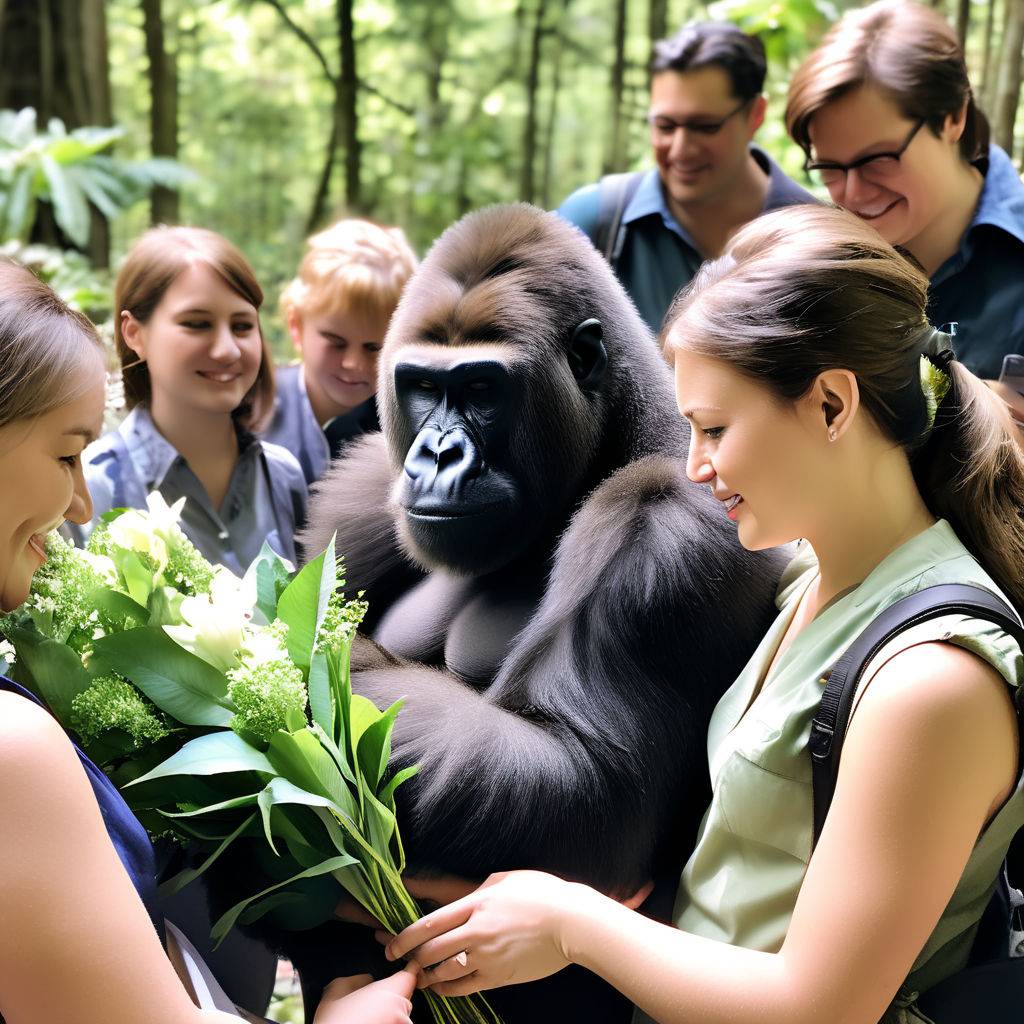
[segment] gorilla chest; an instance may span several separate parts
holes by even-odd
[[[514,638],[534,614],[541,596],[543,581],[516,582],[459,578],[440,573],[433,573],[392,605],[382,618],[374,634],[374,639],[390,652],[404,659],[444,667],[473,685],[483,688],[493,681]]]

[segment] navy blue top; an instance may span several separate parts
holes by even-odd
[[[987,160],[979,164],[986,177],[975,214],[955,253],[932,275],[928,310],[931,323],[940,326],[953,321],[958,324],[954,345],[959,360],[982,379],[998,378],[1004,354],[1024,352],[1024,185],[1006,152],[992,145]]]
[[[144,904],[157,931],[163,941],[163,918],[157,907],[154,852],[146,832],[108,778],[74,743],[76,753],[90,782],[109,836],[120,860]],[[0,676],[0,689],[16,693],[43,707],[42,702],[29,691],[4,676]]]
[[[669,210],[657,168],[647,171],[623,213],[622,222],[626,234],[621,256],[613,269],[649,327],[657,334],[670,304],[677,291],[691,280],[704,260],[696,244]],[[816,198],[798,185],[760,148],[752,145],[750,153],[769,179],[762,213],[790,205],[817,202]],[[601,201],[599,182],[579,189],[567,198],[558,209],[558,214],[581,229],[593,242],[597,235]]]

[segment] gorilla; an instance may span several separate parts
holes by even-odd
[[[531,867],[581,880],[621,899],[653,879],[666,879],[667,910],[709,794],[705,728],[716,700],[739,673],[770,623],[782,553],[744,551],[721,503],[684,476],[688,428],[675,409],[671,374],[643,323],[605,262],[575,227],[533,207],[513,204],[472,213],[442,234],[407,287],[382,348],[378,398],[383,432],[356,441],[315,488],[302,544],[309,553],[324,548],[334,533],[350,587],[365,590],[371,615],[353,649],[352,688],[384,707],[402,696],[406,702],[395,726],[392,766],[420,763],[421,773],[404,787],[400,819],[413,872],[445,872],[477,880],[496,870]],[[628,1021],[630,1008],[608,986],[581,972],[491,995],[506,1021]]]

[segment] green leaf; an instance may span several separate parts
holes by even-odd
[[[395,773],[378,795],[381,802],[393,812],[395,811],[395,792],[401,784],[418,774],[421,767],[417,764],[402,769]]]
[[[264,541],[259,554],[246,571],[244,582],[248,583],[255,577],[257,598],[256,608],[262,616],[264,625],[271,623],[277,616],[279,598],[290,582],[292,571],[286,561]]]
[[[358,694],[352,694],[349,704],[349,732],[350,747],[354,756],[358,752],[361,739],[365,732],[382,717],[381,712],[370,700]]]
[[[249,795],[232,798],[221,802],[187,811],[176,812],[160,811],[163,816],[174,819],[195,817],[259,803],[258,799],[261,794],[255,793]]]
[[[343,814],[341,809],[333,800],[299,787],[282,777],[278,777],[271,780],[267,787],[259,794],[257,802],[262,815],[265,834],[269,845],[274,852],[278,852],[273,840],[273,831],[271,819],[271,810],[275,805],[288,804],[332,808]]]
[[[166,776],[179,775],[211,775],[236,772],[251,771],[272,776],[277,774],[276,769],[262,752],[249,745],[231,730],[223,730],[204,735],[190,741],[176,753],[146,774],[141,776],[128,785],[134,785]]]
[[[36,198],[33,187],[34,169],[30,166],[22,166],[15,171],[13,180],[7,192],[2,228],[3,238],[23,239],[35,218]]]
[[[81,188],[71,175],[48,153],[44,152],[41,159],[42,168],[45,175],[50,199],[53,206],[55,219],[60,227],[78,248],[84,248],[88,241],[90,226],[90,218],[87,200]]]
[[[71,705],[74,697],[88,689],[92,681],[92,677],[83,666],[79,656],[70,648],[51,639],[40,637],[32,631],[11,626],[5,631],[16,649],[19,661],[23,662],[34,683],[33,690],[66,728],[70,728],[71,716]]]
[[[194,868],[185,869],[161,884],[158,888],[158,894],[161,898],[165,899],[177,893],[203,874],[220,856],[227,848],[248,826],[254,819],[256,815],[250,815],[234,832],[227,836],[201,864]]]
[[[236,921],[247,907],[271,893],[281,889],[290,884],[301,879],[311,878],[335,872],[356,863],[355,859],[347,854],[330,858],[315,866],[308,868],[286,880],[269,887],[251,897],[239,902],[218,919],[211,931],[211,935],[219,944],[234,925]]]
[[[333,540],[331,546],[302,568],[281,594],[277,608],[277,616],[288,625],[288,649],[293,662],[308,676],[316,636],[327,609],[328,602],[336,587],[336,571]]]
[[[268,759],[280,775],[299,788],[330,800],[345,814],[358,820],[358,807],[335,762],[311,731],[303,729],[292,733],[279,731],[271,738],[267,755]]]
[[[139,626],[146,625],[150,614],[147,608],[132,599],[119,591],[98,587],[91,593],[90,600],[93,605],[100,613],[109,618],[118,619],[122,618],[133,621]]]
[[[127,677],[158,707],[183,724],[201,726],[228,726],[233,716],[228,706],[226,677],[206,662],[181,647],[156,626],[146,626],[99,638],[94,644],[90,670],[94,661]]]
[[[404,699],[399,699],[366,728],[358,742],[358,754],[359,764],[371,791],[375,793],[386,771],[391,749],[391,737],[395,719],[404,704]]]
[[[307,685],[310,711],[313,719],[330,737],[334,735],[335,708],[332,693],[328,663],[328,657],[323,651],[318,651],[313,654],[310,666]]]
[[[158,586],[151,592],[148,602],[149,625],[156,626],[181,624],[182,618],[180,608],[185,595],[175,589],[164,586]]]

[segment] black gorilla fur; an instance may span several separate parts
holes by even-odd
[[[741,670],[770,622],[781,553],[743,551],[720,503],[684,477],[688,428],[675,410],[671,375],[653,340],[606,264],[577,230],[551,214],[520,204],[471,214],[443,234],[407,287],[382,352],[379,396],[383,433],[361,439],[315,488],[303,548],[317,552],[335,531],[351,589],[366,589],[376,643],[361,641],[353,654],[353,687],[383,707],[401,696],[408,702],[396,722],[393,764],[421,763],[421,774],[405,786],[400,816],[412,867],[480,878],[497,869],[542,868],[624,897],[653,877],[676,879],[707,802],[706,726],[715,701]],[[628,1020],[628,1008],[604,986],[578,978],[494,994],[508,1021]],[[462,429],[457,457],[476,462],[445,492],[437,523],[414,513],[418,496],[402,463],[425,450],[442,475],[446,455],[422,433],[440,415],[450,416],[435,434]],[[471,357],[509,378],[515,399],[507,424],[468,408],[453,422],[450,365]],[[484,493],[487,473],[501,474],[504,500],[476,517],[471,543],[460,546],[448,512]],[[416,380],[416,366],[441,369],[413,395],[396,386],[396,378]],[[443,392],[433,413],[423,395]]]

